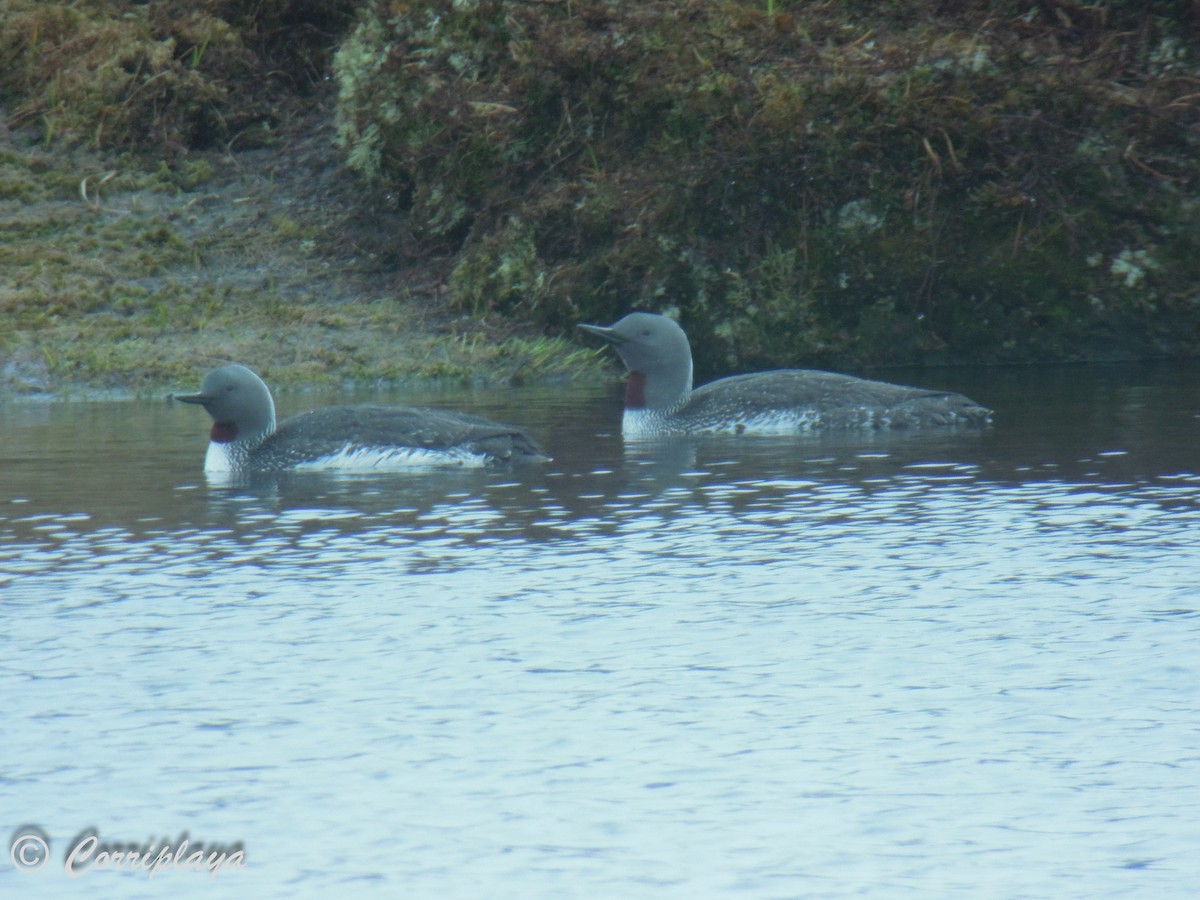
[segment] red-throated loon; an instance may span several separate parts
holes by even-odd
[[[662,315],[639,312],[627,315],[612,326],[582,325],[578,327],[611,343],[629,369],[622,430],[626,437],[718,432],[783,434],[811,430],[866,428],[908,428],[955,425],[980,426],[990,423],[991,411],[958,393],[909,387],[816,370],[788,369],[726,377],[692,390],[692,355],[686,334],[674,320]]]
[[[323,469],[345,471],[372,471],[434,466],[480,466],[515,460],[542,460],[547,459],[533,439],[515,427],[454,411],[389,405],[336,406],[302,413],[276,425],[274,404],[268,386],[251,370],[235,363],[207,372],[198,393],[173,395],[175,400],[202,405],[214,420],[204,467],[208,474],[264,472],[298,469]]]

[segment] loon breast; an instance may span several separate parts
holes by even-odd
[[[226,475],[238,471],[241,467],[231,450],[234,445],[224,442],[210,441],[207,448],[204,466],[205,473],[212,475]]]

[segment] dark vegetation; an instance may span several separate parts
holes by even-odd
[[[940,2],[933,0],[882,2],[397,2],[370,0],[334,62],[340,88],[339,135],[351,165],[409,215],[400,246],[413,258],[439,253],[452,261],[452,302],[476,313],[501,310],[565,330],[578,320],[609,321],[633,307],[678,309],[707,369],[812,363],[1097,358],[1196,352],[1200,347],[1200,238],[1196,189],[1200,158],[1200,70],[1196,69],[1197,7],[1189,2]]]
[[[173,159],[186,150],[263,144],[283,117],[297,114],[297,105],[324,79],[332,46],[353,20],[354,0],[152,0],[144,3],[103,0],[56,4],[37,0],[1,0],[0,91],[15,101],[8,111],[9,127],[35,122],[46,142],[84,143],[96,149],[132,150]]]
[[[1200,6],[1190,0],[967,0],[778,0],[774,2],[563,0],[154,0],[0,1],[0,206],[7,240],[0,248],[0,310],[14,327],[0,338],[0,357],[34,353],[54,376],[79,380],[134,371],[157,334],[254,332],[236,351],[270,355],[277,330],[315,329],[297,348],[330,371],[349,358],[355,378],[470,371],[470,349],[508,339],[510,327],[570,336],[577,321],[611,321],[634,307],[676,311],[693,338],[702,373],[771,366],[1129,358],[1200,353]],[[434,359],[431,334],[424,364],[402,371],[354,348],[416,325],[426,316],[466,354]],[[309,271],[350,269],[364,258],[389,287],[303,290]],[[524,345],[518,340],[494,363],[533,374],[571,353],[565,342]],[[257,268],[294,272],[292,287],[209,276],[254,250]],[[234,213],[256,169],[277,196],[255,216]],[[154,362],[174,378],[181,360]]]

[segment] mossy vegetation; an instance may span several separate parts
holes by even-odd
[[[206,0],[202,3],[0,0],[0,225],[0,390],[36,393],[85,386],[149,391],[191,382],[212,363],[233,360],[253,365],[279,386],[361,380],[523,381],[597,372],[602,355],[493,316],[446,315],[431,302],[430,278],[399,279],[380,260],[390,239],[374,217],[356,217],[332,138],[326,59],[350,20],[349,0]]]
[[[0,93],[16,101],[9,113],[9,125],[32,124],[48,143],[82,144],[94,149],[136,150],[170,158],[182,151],[220,144],[258,144],[270,135],[271,126],[290,111],[292,101],[321,79],[330,48],[349,20],[354,3],[349,0],[316,3],[309,0],[161,0],[132,4],[115,0],[78,0],[72,3],[50,3],[39,0],[0,0]]]
[[[33,390],[73,383],[153,387],[219,358],[260,365],[275,383],[353,378],[532,379],[593,372],[608,355],[578,350],[577,321],[611,321],[634,307],[676,311],[693,337],[700,375],[769,366],[1142,357],[1200,353],[1200,14],[1191,0],[1077,0],[674,2],[442,0],[73,0],[0,0],[0,382]]]
[[[634,307],[677,310],[693,338],[701,370],[822,363],[1115,358],[1200,352],[1200,76],[1196,6],[1186,0],[987,2],[618,2],[510,3],[497,0],[367,0],[334,62],[339,87],[338,134],[349,163],[406,217],[396,242],[412,258],[439,254],[452,260],[450,302],[475,315],[502,311],[564,331],[579,321],[610,321]]]

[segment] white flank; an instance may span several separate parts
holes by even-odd
[[[403,447],[361,447],[348,444],[336,453],[297,464],[291,468],[297,471],[373,472],[450,467],[482,467],[488,464],[489,457],[462,449],[438,450]]]
[[[627,438],[652,437],[674,434],[688,434],[715,433],[777,435],[794,434],[821,427],[821,416],[812,410],[784,410],[772,411],[744,417],[732,416],[715,421],[688,421],[686,414],[678,418],[644,409],[631,409],[624,412],[622,424],[622,435]],[[864,410],[864,424],[870,424],[868,411]]]

